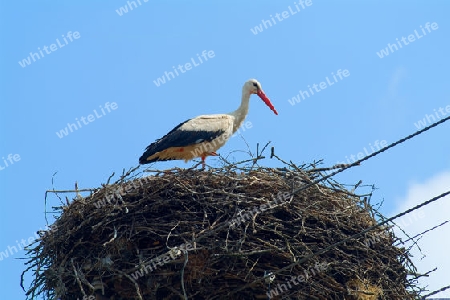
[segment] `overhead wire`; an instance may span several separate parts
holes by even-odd
[[[449,190],[412,208],[406,210],[398,214],[360,232],[333,244],[319,251],[312,253],[293,263],[281,269],[271,272],[275,275],[280,273],[295,266],[305,262],[316,256],[323,254],[336,247],[346,242],[359,238],[364,234],[388,223],[400,217],[440,199],[450,194],[450,190]],[[293,191],[292,195],[300,191],[304,190],[344,171],[358,165],[362,162],[372,158],[386,151],[431,129],[449,120],[450,120],[450,116],[449,116],[428,126],[382,148],[363,158],[343,167],[338,170],[302,186]],[[264,280],[264,278],[259,278],[251,282],[230,292],[229,295],[247,288],[254,284]]]

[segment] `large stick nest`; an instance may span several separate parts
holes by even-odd
[[[413,283],[407,277],[408,271],[414,268],[409,259],[407,250],[394,246],[395,238],[389,228],[381,227],[366,234],[358,239],[353,239],[296,265],[299,260],[376,224],[376,212],[369,203],[370,198],[355,195],[333,181],[325,181],[294,193],[294,191],[322,175],[319,170],[306,167],[239,169],[234,165],[209,170],[173,169],[138,178],[129,173],[113,184],[105,184],[85,198],[78,196],[70,203],[54,208],[60,214],[51,230],[40,232],[41,237],[29,250],[28,271],[32,271],[34,278],[26,296],[33,299],[40,294],[46,299],[179,299],[269,299],[267,292],[275,299],[416,299]]]

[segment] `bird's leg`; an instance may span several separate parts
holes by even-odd
[[[206,164],[205,161],[207,155],[203,155],[205,156],[201,156],[201,162],[197,163],[196,165],[189,169],[196,169],[201,163],[202,165],[202,169],[205,169]]]
[[[202,156],[201,158],[202,162],[202,169],[205,169],[206,164],[205,161],[206,156]]]

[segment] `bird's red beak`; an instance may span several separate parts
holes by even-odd
[[[257,93],[257,94],[271,110],[277,115],[278,115],[278,113],[272,104],[270,100],[265,94],[262,90],[258,90]]]

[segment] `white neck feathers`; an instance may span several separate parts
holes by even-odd
[[[250,93],[244,91],[243,90],[241,103],[238,109],[229,114],[235,117],[234,118],[233,133],[237,131],[237,130],[241,125],[245,118],[248,113],[249,107]]]

